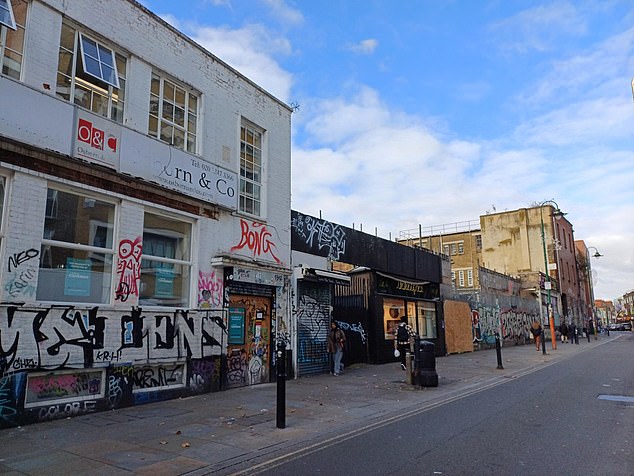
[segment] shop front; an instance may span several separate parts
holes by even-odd
[[[226,388],[231,388],[271,382],[274,378],[274,350],[278,323],[276,310],[282,307],[288,280],[288,272],[257,269],[237,265],[224,267],[225,294],[227,313],[227,339],[225,380]]]
[[[441,307],[439,297],[439,283],[434,283],[423,281],[413,281],[382,273],[376,271],[376,294],[375,301],[377,308],[377,323],[383,331],[383,345],[378,346],[376,357],[379,361],[392,360],[393,343],[396,329],[401,320],[405,320],[415,332],[418,338],[426,340],[435,344],[437,355],[443,355],[444,339],[440,338],[442,333]]]

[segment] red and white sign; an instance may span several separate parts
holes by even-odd
[[[119,168],[119,154],[121,131],[120,126],[106,119],[78,109],[76,112],[74,145],[73,152],[75,157],[100,164],[118,170]]]

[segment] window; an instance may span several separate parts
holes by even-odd
[[[187,307],[189,302],[192,224],[152,213],[146,212],[144,218],[141,270],[141,281],[139,297],[139,304],[175,307]]]
[[[0,23],[14,30],[16,29],[16,25],[13,12],[12,5],[6,0],[0,0]]]
[[[459,270],[458,272],[459,286],[464,288],[465,284],[464,270]]]
[[[417,308],[418,328],[418,333],[421,338],[437,338],[436,327],[436,312],[435,303],[418,301],[416,303]]]
[[[80,40],[82,64],[84,72],[118,89],[119,85],[117,74],[115,59],[113,51],[92,39],[80,33]]]
[[[103,44],[78,31],[68,24],[63,24],[61,32],[56,91],[58,97],[88,109],[95,113],[122,123],[125,91],[126,58]]]
[[[478,235],[475,235],[475,238],[476,250],[481,251],[482,247],[482,237],[479,233]]]
[[[474,282],[473,281],[473,271],[472,269],[468,269],[467,272],[467,284],[469,287],[473,287]]]
[[[151,82],[149,123],[148,130],[149,135],[157,138],[173,146],[194,153],[198,152],[196,142],[198,114],[198,95],[184,87],[153,73]]]
[[[459,241],[457,245],[458,247],[458,254],[464,254],[464,242],[462,241],[460,243]]]
[[[113,245],[115,205],[90,196],[49,188],[47,192],[46,214],[44,226],[38,282],[36,293],[37,300],[46,301],[96,303],[106,304],[110,301],[111,281],[114,251]]]
[[[9,4],[7,0],[0,0],[0,63],[2,74],[10,77],[19,80],[21,75],[24,50],[25,29],[27,12],[27,2],[24,0],[12,0]]]
[[[262,162],[262,132],[249,124],[243,123],[241,127],[240,154],[240,192],[239,207],[240,211],[257,216],[261,215]]]

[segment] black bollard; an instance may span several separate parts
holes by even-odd
[[[276,361],[277,393],[277,397],[276,416],[277,428],[285,429],[285,393],[286,371],[286,344],[282,342],[277,343]]]
[[[497,359],[497,369],[503,369],[501,351],[501,345],[500,338],[498,333],[496,333],[495,338],[495,343]]]

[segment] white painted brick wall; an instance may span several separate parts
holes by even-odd
[[[45,180],[34,176],[22,174],[17,174],[11,184],[9,201],[12,205],[7,209],[8,215],[5,222],[4,253],[5,259],[2,263],[2,279],[3,301],[34,302],[39,262],[39,257],[45,213],[47,188]],[[28,260],[10,268],[9,259],[29,250],[36,250],[39,256]]]
[[[126,0],[111,0],[103,2],[51,0],[34,0],[28,19],[24,82],[39,90],[44,82],[51,82],[53,96],[62,15],[80,25],[85,25],[85,31],[119,50],[129,54],[126,98],[125,125],[146,135],[151,72],[155,69],[180,80],[201,92],[201,124],[199,128],[202,158],[239,174],[239,137],[241,118],[246,118],[266,131],[264,193],[262,222],[272,231],[278,258],[285,264],[290,264],[290,186],[291,112],[289,108],[208,53],[199,48],[142,8]],[[230,249],[239,243],[241,232],[239,214],[221,211],[218,220],[212,220],[199,240],[202,270],[207,267],[211,255],[231,254]],[[138,209],[121,207],[120,236],[128,234],[134,238],[142,220],[140,205]],[[14,243],[31,243],[39,250],[43,212],[33,217],[39,221],[20,231],[28,236],[23,242],[16,239]],[[67,141],[67,146],[55,144],[53,149],[65,153],[71,149],[72,133],[71,124],[64,127],[65,132],[52,134],[59,141]],[[21,137],[29,138],[51,135],[46,124],[36,121],[37,130],[19,132]],[[53,106],[45,103],[46,117],[61,117]],[[43,96],[50,102],[60,104],[60,112],[70,108],[61,101]],[[0,126],[4,117],[15,122],[15,110],[10,116],[0,110]],[[32,91],[24,96],[32,102],[38,100]],[[43,109],[34,104],[30,104],[27,112]],[[68,114],[63,114],[64,122],[69,122]],[[8,247],[7,251],[16,252],[17,248]],[[25,119],[21,124],[35,123]],[[142,159],[152,161],[151,156]],[[13,221],[21,219],[17,214]],[[198,257],[198,249],[192,254]]]

